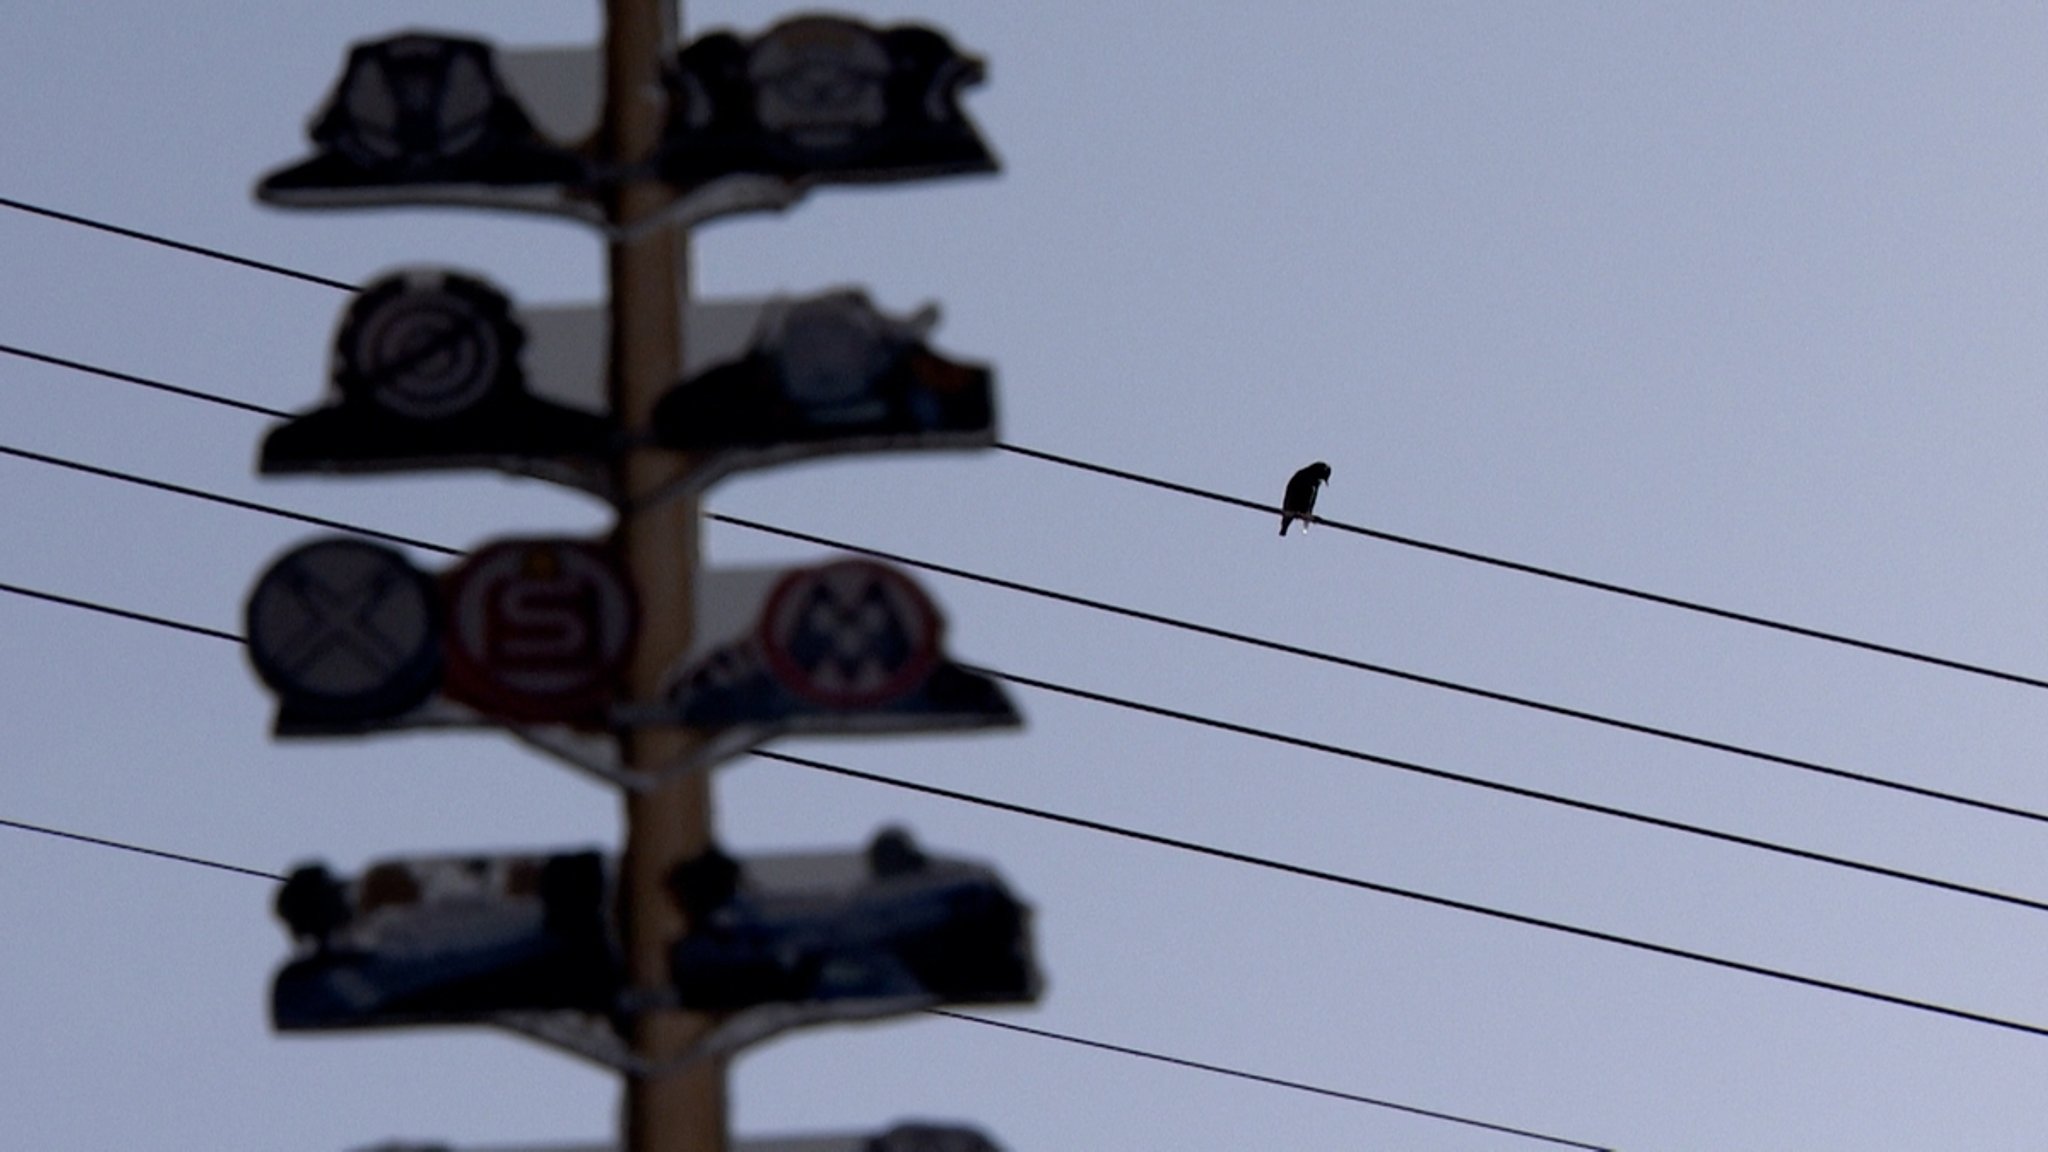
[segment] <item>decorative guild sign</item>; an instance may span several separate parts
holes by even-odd
[[[383,275],[350,302],[337,327],[330,370],[334,401],[289,419],[265,436],[258,470],[267,475],[487,468],[540,478],[613,497],[612,460],[622,444],[604,396],[605,321],[594,309],[557,307],[522,311],[486,280],[446,269],[412,268]],[[841,289],[811,297],[704,302],[687,310],[687,377],[660,399],[652,416],[656,443],[695,456],[695,465],[669,489],[638,495],[642,503],[704,488],[730,473],[801,459],[859,452],[983,448],[995,443],[993,386],[988,368],[941,357],[925,343],[938,314],[931,305],[908,317],[885,316],[860,291]]]
[[[265,437],[258,468],[263,474],[408,470],[428,468],[489,467],[533,474],[601,493],[610,487],[607,470],[615,439],[607,417],[540,398],[530,392],[522,357],[528,339],[507,298],[483,280],[444,270],[415,268],[384,276],[352,300],[337,330],[331,375],[339,401],[292,419]]]
[[[746,354],[693,375],[661,398],[653,414],[655,438],[662,446],[707,456],[683,484],[696,490],[731,472],[825,455],[916,449],[982,448],[995,444],[993,388],[987,368],[948,360],[930,350],[924,340],[937,318],[933,308],[901,320],[883,315],[859,291],[837,291],[806,299],[774,302],[763,311]]]
[[[499,726],[597,776],[639,788],[714,765],[782,735],[892,734],[1018,727],[1022,719],[998,683],[948,660],[942,648],[943,618],[924,589],[898,569],[859,558],[792,570],[752,569],[704,573],[695,610],[697,644],[676,663],[661,700],[614,705],[614,691],[637,630],[637,605],[607,543],[526,538],[486,544],[436,581],[389,547],[338,536],[301,545],[272,564],[251,591],[246,611],[251,662],[280,702],[273,731],[281,737],[331,736],[416,728]],[[625,771],[604,732],[618,726],[692,728],[707,736],[656,775]]]
[[[280,970],[273,987],[272,1019],[279,1031],[308,1031],[423,1024],[489,1023],[506,1011],[612,1012],[623,985],[622,969],[609,915],[611,881],[607,863],[596,851],[548,856],[411,858],[378,863],[353,882],[341,882],[316,864],[292,872],[277,897],[277,911],[297,943],[297,955]]]
[[[308,127],[315,155],[262,178],[256,193],[259,200],[285,207],[361,207],[406,204],[461,204],[541,210],[597,219],[596,174],[583,154],[541,136],[529,112],[508,88],[489,45],[474,39],[425,33],[410,33],[354,46],[332,95]]]
[[[264,176],[255,193],[264,202],[286,207],[336,208],[439,204],[518,209],[571,216],[616,233],[654,225],[688,226],[731,213],[787,208],[818,184],[895,182],[996,171],[996,159],[959,106],[959,91],[984,79],[984,64],[961,53],[938,31],[915,24],[879,29],[839,17],[807,16],[783,22],[752,40],[714,32],[679,50],[665,83],[669,119],[651,168],[676,191],[675,201],[649,219],[613,228],[601,209],[606,191],[629,173],[598,164],[584,143],[594,132],[600,67],[589,50],[495,51],[487,42],[419,31],[355,45],[330,96],[308,125],[314,155]]]
[[[615,867],[598,853],[404,858],[375,863],[358,879],[344,882],[317,864],[295,869],[279,893],[276,910],[295,940],[295,953],[273,981],[272,1018],[278,1031],[303,1032],[437,1024],[492,1024],[549,1042],[622,1070],[646,1075],[737,1050],[793,1028],[820,1023],[882,1018],[940,1005],[1029,1003],[1043,987],[1032,951],[1029,911],[984,864],[926,855],[902,830],[886,830],[863,852],[784,855],[736,861],[715,849],[677,868],[671,889],[691,915],[692,928],[670,950],[673,988],[653,1000],[627,994],[612,908]],[[618,1028],[639,1011],[677,1007],[718,1013],[718,1024],[672,1064],[655,1067],[633,1053]]]
[[[700,612],[696,635],[704,639],[670,673],[666,702],[630,718],[646,725],[681,725],[706,735],[686,758],[668,765],[668,774],[705,769],[779,736],[890,734],[1017,727],[1022,719],[998,684],[947,659],[942,648],[943,620],[927,594],[904,573],[871,560],[848,560],[781,572],[758,570],[709,574],[705,599],[724,613],[708,619]]]
[[[784,21],[749,42],[727,32],[699,37],[680,52],[669,80],[670,118],[657,161],[659,176],[682,192],[685,198],[732,178],[784,185],[791,201],[811,184],[891,182],[996,171],[996,160],[959,107],[959,91],[984,79],[983,62],[961,54],[942,33],[916,24],[879,29],[846,19],[813,15]]]
[[[636,615],[631,592],[607,548],[581,541],[521,540],[495,543],[471,555],[447,577],[448,611],[446,695],[493,717],[521,723],[574,722],[586,727],[602,727],[615,684],[636,636]]]
[[[435,584],[394,549],[354,538],[324,539],[285,554],[260,577],[247,602],[244,636],[258,676],[279,698],[279,730],[300,726],[347,730],[419,707],[434,691],[442,672],[440,604]]]
[[[1037,999],[1041,983],[1031,956],[1028,912],[984,866],[930,858],[899,828],[880,833],[864,854],[773,858],[745,867],[714,851],[680,867],[673,882],[693,927],[670,951],[677,1004],[686,1009],[734,1014],[726,1028],[749,1029],[772,1022],[773,1030],[816,1021],[892,1015],[936,1004],[1024,1003]]]
[[[591,541],[538,539],[498,541],[473,553],[437,582],[390,548],[346,537],[318,540],[287,553],[259,578],[247,605],[249,651],[259,676],[280,700],[274,731],[284,737],[340,735],[419,727],[560,725],[587,730],[609,729],[614,684],[635,639],[638,610],[609,546]]]

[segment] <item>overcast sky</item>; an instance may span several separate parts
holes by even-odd
[[[966,105],[1005,162],[1001,177],[817,195],[794,212],[711,224],[694,246],[700,290],[726,296],[860,284],[895,312],[940,303],[939,348],[995,367],[1005,439],[1266,502],[1311,459],[1334,469],[1320,510],[1343,520],[2024,673],[2048,675],[2042,520],[2048,360],[2048,11],[2024,5],[1276,3],[1237,5],[917,2],[846,10],[938,25],[991,66]],[[718,777],[719,829],[735,850],[852,848],[888,822],[995,865],[1034,906],[1048,995],[1014,1021],[1631,1150],[2038,1149],[2047,1039],[756,761]],[[1004,454],[862,457],[727,480],[711,508],[1431,675],[2044,812],[2048,692],[1676,612],[1325,530],[1277,539],[1272,518]],[[1765,967],[2048,1027],[2048,916],[1021,689],[1022,734],[787,745],[820,758]],[[399,1136],[474,1145],[606,1137],[617,1105],[614,1078],[528,1042],[475,1029],[279,1039],[267,1027],[267,981],[288,950],[265,882],[0,828],[0,1129],[21,1149],[334,1152]],[[292,159],[351,42],[414,26],[526,46],[594,41],[595,3],[12,3],[0,31],[0,194],[356,282],[399,264],[440,263],[484,274],[527,304],[597,300],[602,248],[582,225],[474,211],[278,212],[251,201],[257,175]],[[412,853],[617,845],[616,795],[492,733],[285,744],[268,739],[269,700],[231,644],[0,595],[0,816],[266,869]],[[2048,898],[2048,827],[927,576],[962,659],[1443,768],[2012,893]],[[1528,1141],[933,1018],[790,1035],[734,1065],[740,1133],[855,1130],[923,1116],[981,1126],[1008,1149],[1522,1149]],[[0,210],[0,342],[288,409],[317,401],[341,292]],[[476,475],[257,481],[261,418],[0,355],[0,443],[468,546],[500,535],[601,531],[603,506],[546,484]],[[254,575],[312,529],[17,460],[0,460],[0,580],[230,630]],[[715,527],[711,563],[808,563],[822,551]],[[758,30],[788,12],[776,4],[691,2],[689,27]]]

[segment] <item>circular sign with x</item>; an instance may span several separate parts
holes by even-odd
[[[440,675],[439,610],[433,582],[392,548],[353,539],[329,539],[298,547],[280,558],[260,577],[247,602],[245,635],[256,672],[290,711],[327,720],[358,721],[395,716],[421,704],[433,691]]]

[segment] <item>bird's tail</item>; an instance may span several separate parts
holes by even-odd
[[[1279,535],[1284,537],[1287,533],[1292,521],[1291,517],[1283,515],[1281,526],[1279,530]]]

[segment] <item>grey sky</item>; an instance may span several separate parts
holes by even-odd
[[[1326,515],[2019,671],[2048,674],[2039,541],[2048,214],[2041,211],[2048,13],[2019,5],[997,4],[924,0],[844,10],[941,26],[992,70],[967,105],[1006,164],[1000,178],[818,195],[791,213],[712,224],[696,242],[699,287],[714,296],[861,284],[894,312],[940,303],[939,348],[995,366],[1007,439],[1266,501],[1307,461],[1331,463]],[[759,763],[720,777],[720,827],[736,849],[850,847],[898,821],[935,849],[988,859],[1035,905],[1049,996],[1014,1020],[1631,1149],[2035,1149],[2048,1042]],[[1758,632],[1320,531],[1277,541],[1272,519],[992,454],[852,459],[726,481],[712,508],[1425,672],[2045,811],[2048,694]],[[1020,690],[1023,735],[789,745],[821,758],[2041,1025],[2047,918]],[[262,883],[0,829],[0,1127],[19,1148],[334,1152],[398,1135],[473,1144],[602,1137],[614,1123],[612,1078],[523,1041],[475,1031],[280,1040],[265,1023],[268,978],[287,948]],[[0,193],[355,281],[410,262],[475,269],[530,304],[596,299],[601,249],[582,226],[476,212],[284,213],[251,202],[255,177],[302,152],[302,130],[353,40],[418,26],[518,45],[590,41],[594,3],[14,4],[0,36]],[[266,868],[403,853],[617,843],[614,795],[491,734],[281,745],[266,738],[268,699],[229,645],[0,596],[0,815]],[[962,658],[1453,769],[2015,892],[2048,894],[2048,830],[929,577]],[[851,1129],[913,1116],[972,1122],[1012,1149],[1511,1149],[1522,1141],[930,1019],[785,1037],[736,1065],[742,1133]],[[317,397],[340,293],[0,211],[0,341],[293,409]],[[480,476],[260,482],[252,468],[264,420],[0,357],[0,441],[464,545],[511,533],[596,531],[604,510],[565,490]],[[225,628],[267,559],[311,530],[20,462],[0,460],[0,579]],[[807,561],[819,552],[718,527],[708,555],[726,564]],[[689,26],[761,28],[791,8],[699,2]]]

